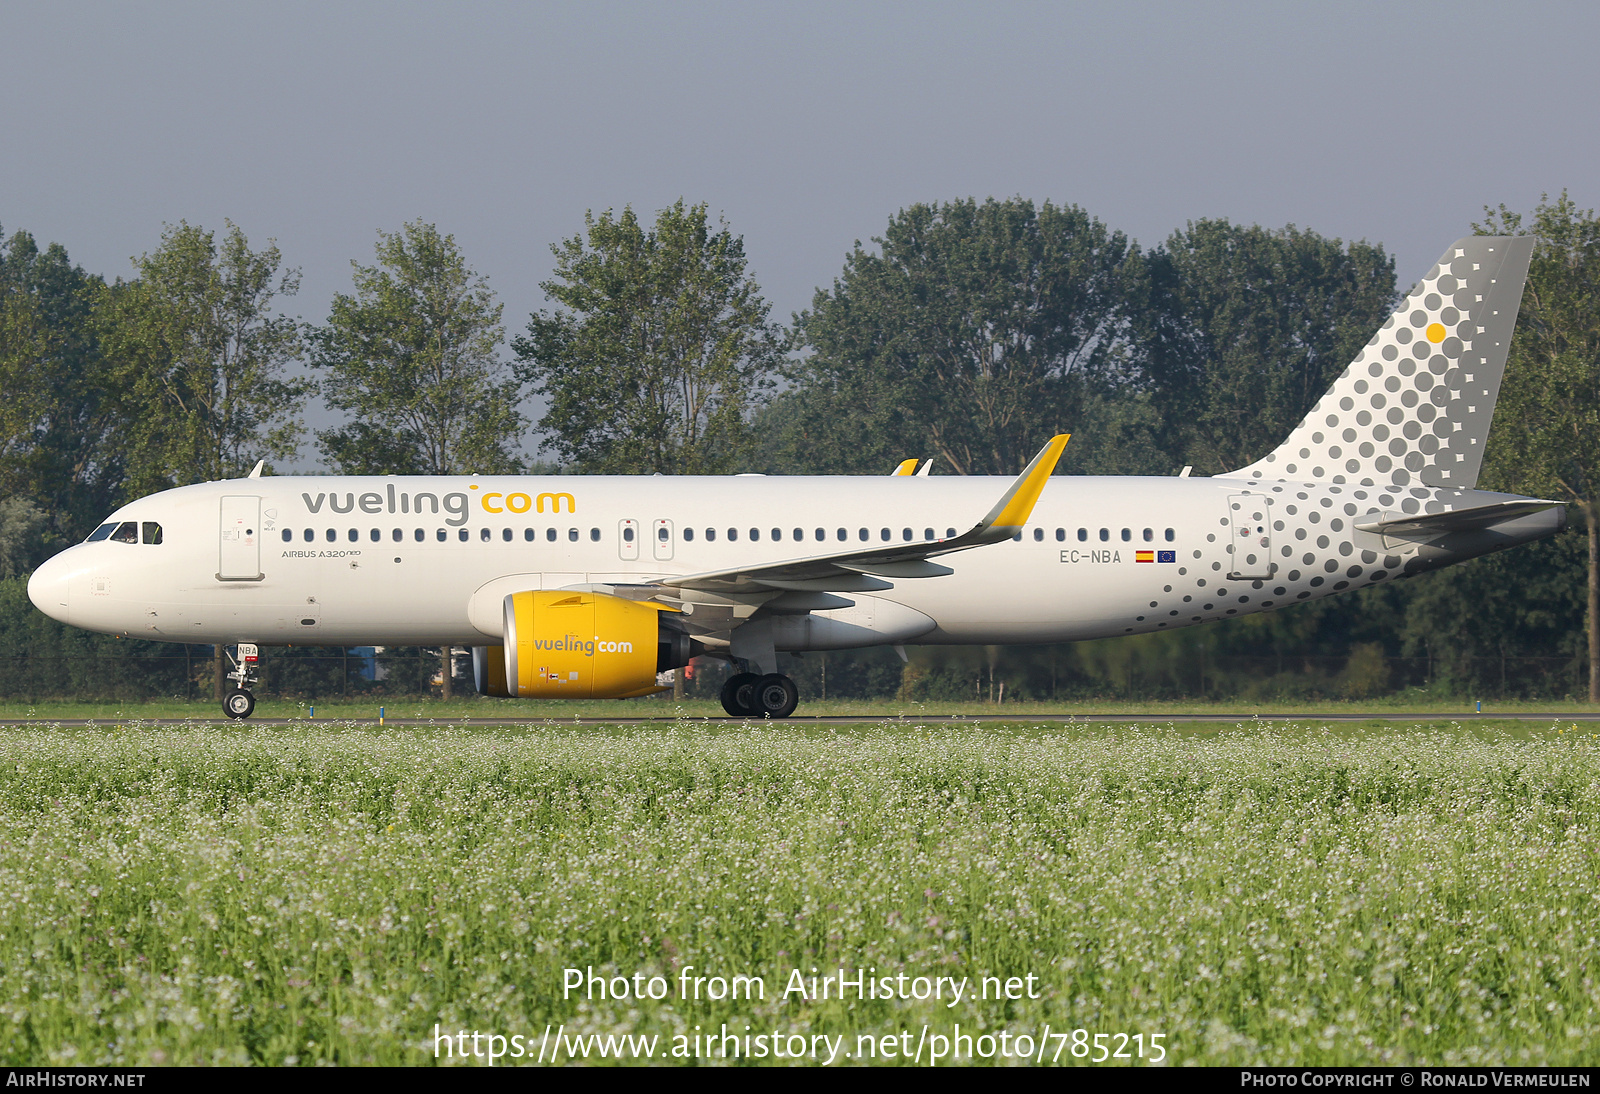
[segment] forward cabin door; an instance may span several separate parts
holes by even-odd
[[[1274,566],[1271,557],[1272,544],[1271,499],[1259,494],[1240,494],[1228,496],[1228,522],[1230,562],[1229,579],[1249,579],[1266,580],[1272,577]]]
[[[257,581],[263,578],[260,565],[261,528],[260,523],[260,496],[224,496],[221,500],[220,525],[220,557],[217,578],[224,581]]]

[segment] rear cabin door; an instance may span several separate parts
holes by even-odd
[[[1230,535],[1230,579],[1270,579],[1273,573],[1270,498],[1257,494],[1229,495],[1228,528]]]
[[[259,496],[236,496],[224,496],[221,500],[220,525],[220,551],[218,579],[225,581],[256,581],[264,578],[260,566],[261,521]]]

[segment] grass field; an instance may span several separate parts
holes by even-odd
[[[34,726],[0,730],[0,1058],[6,1063],[432,1063],[435,1026],[540,1038],[549,1023],[573,1034],[658,1035],[661,1059],[677,1037],[729,1028],[836,1037],[853,1059],[860,1035],[977,1033],[1040,1036],[1043,1030],[1162,1036],[1169,1063],[1593,1062],[1600,1047],[1595,981],[1600,844],[1600,740],[1563,723],[1507,733],[1486,723],[1385,727],[882,725],[841,728],[667,723],[648,727],[392,728],[334,724],[212,728],[135,722],[87,730]],[[838,1002],[781,996],[792,972],[843,966],[884,976],[1035,977],[1038,998]],[[564,968],[661,976],[672,992],[662,1001],[562,999]],[[765,1000],[679,999],[687,966],[700,975],[763,977]]]

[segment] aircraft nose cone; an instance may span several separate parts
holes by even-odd
[[[61,554],[44,561],[34,572],[28,582],[28,595],[33,604],[42,612],[58,620],[65,621],[69,610],[69,579],[70,567]]]

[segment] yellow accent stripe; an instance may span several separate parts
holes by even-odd
[[[1061,434],[1052,438],[1029,464],[1010,491],[1003,508],[994,518],[990,526],[1019,528],[1025,525],[1044,487],[1054,470],[1069,439],[1070,434]]]
[[[914,474],[918,464],[918,458],[909,458],[898,464],[892,475],[896,477],[909,476]]]

